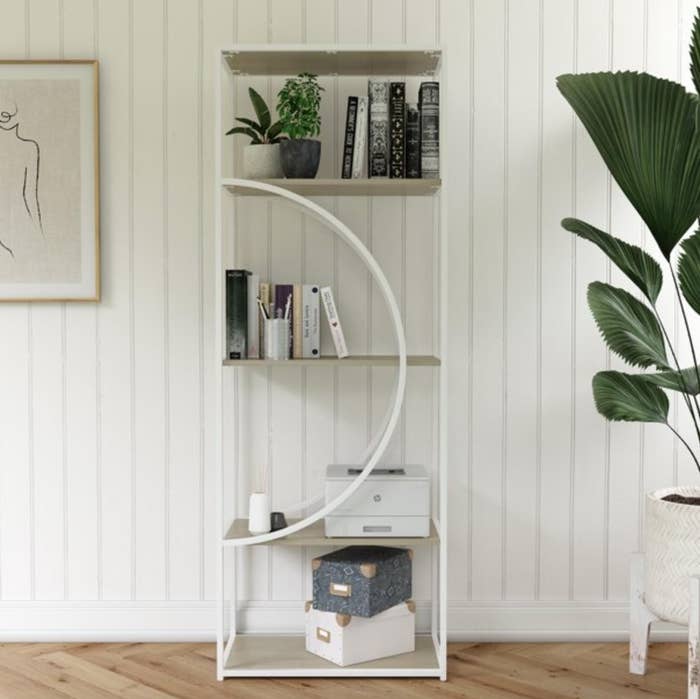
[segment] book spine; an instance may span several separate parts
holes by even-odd
[[[319,287],[316,285],[303,284],[302,297],[302,331],[303,335],[302,344],[302,357],[307,358],[316,358],[320,357],[320,320]]]
[[[389,160],[389,117],[388,113],[389,103],[389,83],[385,81],[372,80],[368,81],[369,100],[369,124],[368,147],[368,177],[387,177]]]
[[[226,270],[226,310],[227,344],[226,350],[228,359],[245,359],[247,355],[247,283],[248,272],[244,270]]]
[[[406,104],[406,122],[405,143],[406,153],[405,174],[406,178],[421,178],[421,163],[420,112],[417,104]]]
[[[285,313],[287,302],[290,296],[293,298],[293,285],[289,284],[275,284],[274,309],[274,318],[283,318]],[[288,357],[291,358],[294,339],[293,336],[293,327],[290,320],[293,318],[293,307],[290,306],[289,318],[290,324],[289,340]]]
[[[259,286],[259,296],[261,301],[268,313],[268,316],[271,317],[270,294],[270,284],[266,282],[261,282]],[[261,357],[264,357],[264,323],[260,321],[259,344]]]
[[[423,178],[439,178],[439,82],[425,82],[420,85],[419,98],[421,117],[421,174]]]
[[[392,82],[390,85],[390,178],[403,178],[405,175],[405,82]]]
[[[259,274],[249,274],[247,278],[247,357],[250,359],[260,359],[260,333],[259,310],[257,304],[257,297],[259,289],[260,279]]]
[[[355,141],[358,98],[354,96],[348,96],[347,107],[342,170],[342,178],[346,179],[351,178],[352,173],[353,155]]]
[[[332,291],[330,287],[324,287],[320,289],[326,315],[338,358],[343,358],[348,356],[348,352],[346,343],[337,311]]]
[[[302,329],[302,287],[298,283],[293,286],[292,309],[292,335],[293,339],[292,356],[295,359],[302,358],[302,344],[303,340]]]
[[[358,98],[356,125],[355,132],[355,144],[353,156],[352,171],[352,178],[361,178],[364,167],[366,148],[368,100],[367,96],[362,96]]]

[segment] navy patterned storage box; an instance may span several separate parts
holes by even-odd
[[[313,609],[369,618],[412,597],[412,562],[413,552],[409,549],[374,546],[350,546],[312,560],[313,574]]]

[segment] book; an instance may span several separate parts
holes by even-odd
[[[274,288],[274,315],[271,315],[272,318],[283,318],[285,314],[288,299],[293,296],[293,284],[276,284]],[[289,317],[290,325],[288,358],[292,358],[292,349],[294,340],[293,335],[293,328],[290,321],[293,317],[293,307],[290,305]]]
[[[421,178],[421,153],[420,146],[421,142],[420,135],[421,126],[420,117],[420,113],[417,103],[406,104],[405,154],[405,178]]]
[[[365,163],[367,127],[368,97],[364,96],[358,97],[356,124],[355,125],[355,142],[353,155],[352,172],[352,178],[361,178],[363,173]]]
[[[270,296],[271,286],[268,282],[261,282],[259,286],[259,296],[263,305],[267,311],[269,317],[271,317],[271,294]],[[260,352],[262,358],[264,355],[264,323],[260,322],[259,327],[260,327],[259,340]]]
[[[326,315],[338,358],[343,358],[348,356],[348,351],[334,299],[332,291],[330,287],[321,287],[321,295]]]
[[[389,160],[389,82],[377,80],[368,80],[369,104],[368,163],[368,177],[387,177]]]
[[[259,274],[250,273],[247,278],[247,357],[250,359],[259,359],[261,355],[259,310],[257,303],[257,296],[259,291],[260,279]]]
[[[302,316],[303,312],[302,303],[302,285],[298,284],[293,284],[292,309],[292,358],[297,359],[302,358],[302,341],[303,337],[302,328]]]
[[[344,146],[342,166],[342,178],[347,179],[352,177],[353,152],[355,143],[356,123],[358,100],[357,96],[349,96],[347,101],[346,124],[345,129]]]
[[[247,278],[250,273],[245,270],[226,270],[226,350],[228,359],[245,359],[247,355],[247,296],[248,282]]]
[[[419,89],[419,101],[421,117],[421,177],[426,178],[439,178],[439,82],[422,82]]]
[[[389,173],[391,178],[403,178],[405,174],[405,82],[390,82],[390,102],[389,106],[390,128],[390,158]]]
[[[319,289],[318,285],[308,284],[304,284],[302,288],[302,358],[316,358],[320,357],[320,316]]]

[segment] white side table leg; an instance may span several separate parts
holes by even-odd
[[[689,631],[688,644],[688,699],[700,699],[700,577],[690,577]]]
[[[651,622],[659,620],[657,616],[647,608],[644,599],[644,554],[637,553],[632,556],[631,565],[630,618],[629,672],[633,674],[644,675],[646,671],[646,665]]]

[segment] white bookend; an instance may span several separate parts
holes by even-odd
[[[260,278],[258,274],[251,273],[247,279],[247,355],[249,359],[260,359],[260,331],[259,312],[257,302],[257,297],[259,292]]]
[[[415,603],[409,600],[384,611],[370,618],[365,618],[322,611],[314,609],[311,602],[306,602],[306,650],[341,666],[346,666],[415,651]]]
[[[303,284],[302,290],[302,358],[320,358],[320,319],[319,286],[312,284]]]
[[[358,100],[356,124],[352,169],[352,178],[361,178],[363,174],[367,145],[367,122],[368,100],[367,96],[360,96]]]
[[[348,356],[348,350],[337,311],[332,291],[330,287],[321,287],[321,295],[323,302],[326,315],[338,358],[343,358]]]

